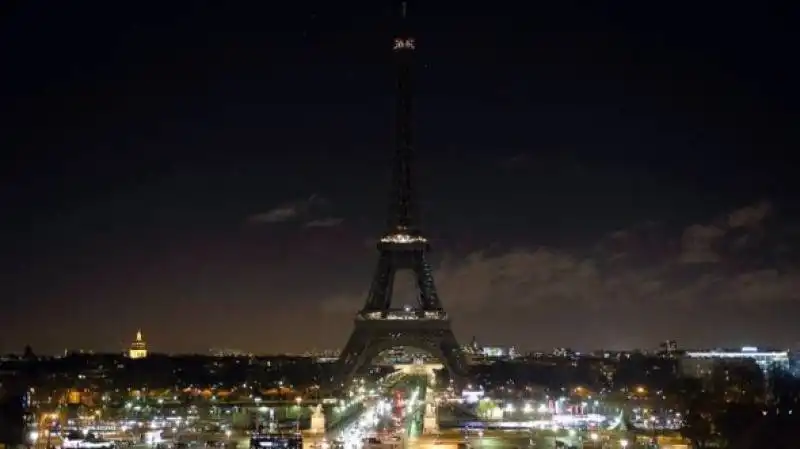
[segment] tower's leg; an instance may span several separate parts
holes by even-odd
[[[369,338],[363,330],[356,327],[340,355],[334,375],[332,389],[338,390],[351,380],[359,368],[364,354],[368,350]]]
[[[395,276],[396,271],[392,254],[388,252],[382,252],[380,256],[370,289],[366,304],[366,310],[386,310],[390,308]]]
[[[422,309],[432,311],[442,310],[442,305],[437,292],[432,274],[432,270],[423,253],[419,252],[414,254],[412,262],[412,267],[417,281],[417,285],[420,297],[420,305]]]
[[[438,343],[439,347],[439,351],[442,355],[442,362],[447,368],[454,383],[458,387],[463,387],[464,383],[469,376],[469,366],[464,354],[455,337],[451,329],[446,329],[442,334]]]

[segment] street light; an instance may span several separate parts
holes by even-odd
[[[656,424],[657,420],[656,416],[650,416],[649,421],[650,419],[650,424],[652,432],[652,438],[653,444],[656,444],[658,439],[657,436],[657,429]]]
[[[275,409],[271,407],[270,407],[266,410],[268,410],[269,418],[269,429],[270,431],[274,431],[276,426],[275,419]]]
[[[628,440],[625,439],[621,439],[619,442],[621,448],[623,448],[623,449],[627,447],[629,443]]]
[[[302,401],[302,397],[298,396],[295,399],[298,408],[296,420],[296,433],[300,433],[300,417],[301,409],[300,409]]]

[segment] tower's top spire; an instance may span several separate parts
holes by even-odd
[[[143,340],[142,334],[140,328],[136,333],[136,337],[135,341],[138,342],[142,342]]]
[[[395,152],[392,177],[393,196],[387,224],[389,234],[418,235],[419,231],[416,227],[416,209],[412,186],[412,159],[413,152],[412,129],[412,56],[415,49],[415,40],[407,34],[407,24],[403,23],[399,32],[403,34],[396,35],[393,48],[395,56],[397,79],[395,122]],[[401,17],[406,23],[407,13],[407,2],[401,2]]]

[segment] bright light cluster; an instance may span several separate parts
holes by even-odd
[[[369,320],[443,320],[447,319],[447,314],[440,311],[425,311],[422,316],[418,316],[416,311],[390,311],[388,312],[378,311],[364,313],[362,318]]]
[[[746,350],[738,351],[719,351],[707,351],[687,352],[685,356],[692,358],[751,358],[756,359],[760,358],[769,359],[776,361],[788,360],[788,351],[766,351],[762,352],[755,350],[750,351]]]
[[[388,235],[380,239],[382,243],[396,243],[400,244],[419,243],[426,243],[427,239],[423,237],[419,236],[413,236],[409,234],[399,233],[401,234],[396,234]]]
[[[376,428],[382,418],[390,413],[390,405],[384,400],[364,402],[365,408],[360,417],[342,431],[337,439],[344,443],[344,447],[356,449],[354,448],[370,447],[370,440],[378,440],[375,436]],[[381,447],[397,447],[393,444],[383,445],[384,441],[377,441]],[[358,401],[364,401],[363,397]]]

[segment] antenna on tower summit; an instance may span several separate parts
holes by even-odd
[[[406,18],[407,14],[407,2],[403,1],[401,4],[401,16],[402,18]]]

